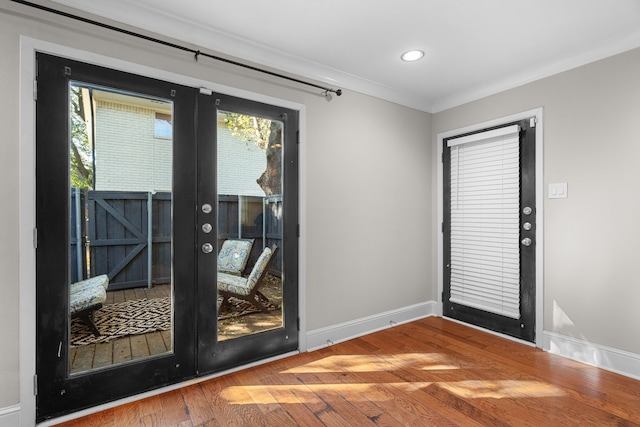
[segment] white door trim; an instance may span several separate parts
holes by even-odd
[[[21,426],[31,426],[35,423],[36,409],[36,401],[34,393],[34,378],[36,371],[36,265],[34,243],[35,213],[35,116],[34,85],[36,65],[35,60],[37,51],[71,59],[193,87],[204,87],[217,92],[299,111],[300,150],[299,155],[299,218],[300,228],[299,249],[298,312],[300,319],[299,342],[299,351],[307,351],[306,332],[306,247],[307,243],[306,230],[306,187],[307,183],[306,124],[306,109],[305,105],[171,72],[25,36],[20,36],[20,43],[20,185],[19,269],[20,295],[19,337],[20,371],[20,412]]]
[[[443,140],[449,137],[510,123],[532,117],[536,117],[536,164],[535,168],[536,186],[536,207],[537,211],[536,222],[536,332],[535,345],[539,348],[543,348],[544,289],[543,285],[544,275],[543,262],[544,232],[543,223],[544,218],[543,147],[543,107],[534,109],[452,130],[437,134],[437,185],[437,203],[438,209],[437,214],[438,242],[437,259],[438,311],[441,316],[444,308],[442,299],[444,275],[443,269],[444,241],[441,226],[444,219],[443,182],[443,165],[442,161],[443,149]]]

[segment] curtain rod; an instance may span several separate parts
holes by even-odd
[[[24,0],[12,0],[10,1],[68,18],[97,26],[131,36],[194,54],[196,62],[200,56],[206,57],[212,59],[258,72],[316,88],[324,90],[323,95],[327,96],[330,93],[334,93],[338,96],[342,96],[342,90],[330,88],[319,85],[270,71],[232,60],[213,55],[190,48],[148,36],[107,24],[62,11],[37,4]]]

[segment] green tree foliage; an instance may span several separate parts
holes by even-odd
[[[89,189],[93,188],[93,153],[89,139],[83,106],[81,88],[76,86],[71,86],[70,93],[70,171],[71,188]]]
[[[226,113],[224,121],[228,129],[232,131],[232,135],[239,138],[243,141],[248,142],[252,142],[262,149],[266,150],[269,138],[271,126],[271,120],[263,118],[235,113]]]

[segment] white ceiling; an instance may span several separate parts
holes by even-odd
[[[428,112],[436,112],[640,46],[640,0],[322,0],[240,0],[226,1],[204,0],[53,0],[53,1],[190,43],[203,51],[207,49],[319,81],[327,86],[358,91]],[[423,49],[427,55],[417,63],[402,63],[400,55],[408,49]]]

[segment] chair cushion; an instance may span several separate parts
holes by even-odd
[[[106,301],[106,289],[108,286],[108,275],[102,275],[71,284],[70,289],[70,313],[74,314],[81,311]]]
[[[250,274],[247,278],[247,286],[250,290],[255,286],[260,277],[267,266],[271,258],[273,252],[271,248],[266,247],[261,254],[253,268]]]
[[[99,285],[103,287],[105,290],[108,288],[109,280],[108,275],[104,274],[87,279],[77,282],[70,284],[70,293],[73,294],[87,288],[92,288]]]
[[[228,274],[241,275],[245,268],[250,254],[253,242],[252,240],[240,240],[230,239],[223,242],[223,243],[217,259],[217,268],[219,272],[227,273]]]
[[[217,283],[217,287],[219,291],[224,291],[244,296],[248,296],[251,290],[247,285],[247,279],[239,276],[223,273],[218,273]]]

